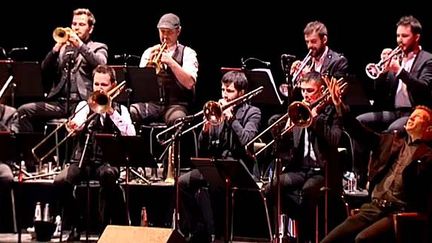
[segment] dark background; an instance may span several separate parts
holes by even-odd
[[[294,54],[301,60],[307,53],[303,35],[303,28],[309,21],[319,20],[325,23],[329,32],[329,46],[334,50],[345,54],[349,61],[351,72],[358,77],[360,83],[369,85],[373,82],[364,76],[364,67],[368,62],[379,62],[379,55],[383,47],[396,47],[395,25],[401,16],[411,14],[418,18],[423,25],[422,45],[424,49],[429,50],[431,45],[431,17],[424,4],[411,1],[400,3],[396,2],[386,7],[377,7],[378,1],[347,1],[338,5],[330,1],[303,1],[295,3],[300,6],[295,8],[293,1],[237,1],[208,1],[144,1],[134,0],[112,1],[68,1],[64,0],[54,1],[27,1],[17,0],[2,6],[0,15],[1,31],[0,46],[8,50],[14,47],[28,46],[29,50],[24,53],[16,53],[11,57],[16,60],[41,61],[54,44],[51,32],[57,27],[70,26],[73,9],[80,7],[90,8],[97,19],[92,39],[109,44],[109,64],[122,64],[121,60],[115,60],[113,55],[126,53],[140,56],[146,47],[159,43],[156,25],[161,15],[168,12],[175,12],[180,18],[183,29],[180,38],[180,42],[196,50],[200,66],[197,87],[197,108],[209,100],[219,99],[221,67],[241,67],[241,58],[254,57],[271,62],[271,68],[277,85],[285,80],[280,63],[280,56],[284,53]],[[137,65],[139,60],[130,60],[130,65]]]

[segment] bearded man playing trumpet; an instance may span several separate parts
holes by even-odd
[[[248,163],[248,157],[244,148],[247,143],[257,135],[261,116],[261,112],[259,108],[243,102],[243,103],[223,109],[222,117],[217,124],[211,120],[206,121],[199,136],[199,153],[200,157],[208,157],[224,159],[229,158],[239,160],[244,163],[251,173],[253,164]],[[215,222],[223,222],[223,218],[217,217],[213,218],[213,209],[216,207],[220,209],[216,212],[223,212],[223,205],[224,195],[222,191],[213,191],[212,189],[206,190],[208,183],[198,169],[193,170],[181,176],[178,183],[180,194],[181,212],[181,229],[183,233],[191,236],[191,242],[210,242],[214,240],[214,235],[223,231],[215,227]],[[229,71],[223,75],[221,82],[221,87],[222,99],[220,100],[221,106],[245,94],[248,84],[247,78],[243,72],[233,71]],[[218,213],[216,216],[220,216],[225,214]]]
[[[45,86],[50,88],[46,101],[42,102],[36,102],[25,104],[18,108],[18,114],[17,118],[13,123],[11,129],[16,132],[31,132],[35,130],[32,124],[38,121],[46,121],[50,119],[67,117],[79,101],[87,100],[92,91],[92,72],[97,65],[107,63],[108,51],[107,45],[99,42],[93,42],[90,37],[93,32],[96,20],[92,12],[88,9],[80,8],[73,11],[73,16],[71,28],[58,28],[53,32],[53,37],[56,42],[52,49],[42,62],[41,67],[44,75],[43,79]]]
[[[300,87],[305,106],[310,106],[309,122],[300,122],[310,125],[302,126],[293,126],[291,132],[284,136],[290,136],[286,143],[280,143],[277,150],[287,154],[283,162],[283,169],[279,177],[281,192],[279,199],[277,197],[277,184],[275,179],[264,187],[270,210],[278,205],[276,199],[281,201],[281,211],[290,217],[299,220],[299,242],[313,241],[315,229],[310,225],[315,225],[315,207],[326,192],[329,201],[327,210],[332,217],[325,224],[331,227],[343,220],[343,206],[340,200],[342,173],[337,149],[340,144],[342,133],[341,123],[331,102],[330,96],[322,98],[328,94],[326,83],[329,79],[336,79],[329,76],[323,76],[319,73],[313,71],[304,75],[300,80]],[[296,124],[294,116],[289,118],[289,122]],[[279,215],[274,215],[276,220]],[[327,187],[328,191],[322,190]],[[279,210],[274,210],[275,214]]]
[[[78,208],[78,203],[72,192],[73,186],[78,184],[81,180],[93,177],[97,178],[101,186],[99,194],[99,210],[102,229],[109,224],[129,225],[123,190],[117,182],[119,176],[119,172],[117,168],[111,166],[102,160],[101,150],[95,142],[94,134],[98,132],[107,133],[117,133],[123,135],[133,136],[136,135],[135,128],[132,123],[128,109],[124,106],[112,101],[110,97],[106,97],[108,102],[107,104],[96,104],[98,97],[85,101],[81,101],[76,108],[77,112],[73,117],[66,125],[68,132],[75,134],[76,142],[70,163],[60,174],[55,177],[54,182],[58,190],[61,201],[65,208],[65,214],[72,228],[68,240],[79,240],[80,233],[83,229],[80,220],[80,216],[83,211]],[[108,95],[116,86],[115,70],[107,65],[99,65],[94,71],[94,75],[93,88],[98,96]]]

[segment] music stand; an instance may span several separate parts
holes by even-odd
[[[143,137],[137,136],[117,136],[113,134],[98,133],[95,134],[96,142],[100,147],[102,151],[102,157],[104,161],[108,162],[113,165],[120,166],[125,166],[127,170],[126,177],[126,184],[128,184],[128,174],[129,170],[137,176],[147,184],[151,184],[148,180],[132,169],[130,169],[130,165],[138,166],[141,165],[145,167],[157,167],[156,159],[148,152],[142,149],[149,146],[146,141]]]
[[[35,101],[44,99],[44,87],[42,81],[41,68],[39,62],[22,62],[10,61],[4,62],[0,62],[0,82],[6,81],[11,74],[14,77],[10,86],[12,89],[10,96],[11,96],[12,107],[14,105],[16,97],[21,103],[25,103],[28,101]],[[1,85],[4,83],[0,83]]]
[[[230,205],[230,190],[246,190],[261,191],[258,185],[254,180],[252,175],[244,164],[238,160],[230,159],[199,158],[191,158],[192,164],[201,172],[203,176],[209,183],[211,188],[225,188],[225,236],[225,241],[233,241],[233,213],[229,218],[229,210],[234,204],[234,191],[232,194]],[[270,224],[268,224],[269,236],[271,239],[271,229]],[[268,213],[266,213],[267,221],[269,223]]]
[[[244,72],[248,80],[248,89],[253,90],[261,86],[265,87],[264,88],[261,94],[252,98],[251,102],[255,104],[272,105],[282,105],[283,101],[279,94],[277,87],[276,87],[274,79],[270,69],[264,68],[258,68],[250,70],[239,68],[222,67],[221,70],[224,73],[231,71],[237,71]]]

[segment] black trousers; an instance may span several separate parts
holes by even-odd
[[[99,197],[99,213],[102,230],[107,224],[128,225],[129,221],[128,214],[126,206],[124,193],[121,187],[117,182],[119,175],[118,169],[107,164],[94,164],[81,168],[79,168],[77,163],[72,163],[69,167],[63,170],[60,174],[56,176],[54,182],[60,201],[64,208],[65,219],[69,221],[70,225],[79,229],[82,229],[82,223],[81,221],[83,209],[79,207],[79,204],[75,195],[73,195],[73,187],[83,181],[93,178],[98,179],[100,184]]]
[[[366,203],[362,205],[358,214],[349,217],[343,222],[335,228],[321,241],[322,243],[337,242],[345,243],[348,242],[395,242],[393,226],[392,214],[396,210],[384,210],[373,203]]]

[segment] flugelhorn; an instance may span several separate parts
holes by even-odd
[[[73,31],[71,28],[67,27],[57,27],[53,32],[53,39],[58,43],[65,43],[69,40],[70,36],[71,35]]]
[[[253,144],[265,134],[276,126],[281,124],[286,119],[286,124],[284,128],[280,133],[275,135],[275,138],[263,146],[261,146],[259,150],[253,152],[252,157],[256,157],[275,142],[278,138],[282,137],[287,133],[291,131],[295,126],[300,127],[309,127],[312,123],[313,120],[312,109],[315,108],[319,111],[331,101],[331,96],[327,87],[318,99],[312,103],[309,104],[303,101],[296,101],[292,103],[288,106],[287,112],[256,136],[244,146],[248,152],[252,144]],[[340,84],[341,93],[347,87],[347,83],[343,82],[343,78],[341,78],[336,81]]]
[[[110,90],[106,93],[99,91],[94,91],[87,101],[89,109],[90,109],[94,112],[86,119],[86,121],[80,125],[82,126],[86,124],[93,119],[96,114],[105,113],[111,105],[111,101],[117,96],[118,96],[125,87],[126,81],[123,81],[118,85]],[[31,150],[34,157],[40,163],[40,167],[42,166],[42,162],[50,155],[60,146],[70,138],[75,132],[75,130],[70,132],[60,141],[51,149],[42,156],[40,158],[37,153],[37,149],[47,142],[49,138],[56,134],[58,130],[67,125],[70,120],[86,106],[82,106],[70,117],[55,129],[42,140],[35,146]]]
[[[156,68],[155,69],[157,74],[163,69],[161,61],[162,53],[166,50],[167,46],[167,44],[165,40],[160,46],[158,51],[156,55],[154,55],[152,59],[148,62],[147,66]]]
[[[395,56],[401,54],[402,52],[402,48],[400,44],[399,46],[398,46],[390,52],[386,58],[382,59],[377,63],[370,63],[366,65],[365,70],[368,77],[372,79],[377,79],[384,71],[384,65],[391,59]]]
[[[192,115],[185,117],[179,119],[180,122],[178,122],[170,127],[162,131],[156,135],[158,141],[161,145],[165,145],[173,140],[172,137],[165,141],[161,139],[162,135],[163,135],[177,128],[183,124],[182,121],[196,118],[204,115],[204,120],[195,125],[180,133],[179,136],[181,136],[186,133],[191,131],[208,121],[215,125],[220,124],[223,120],[223,116],[222,114],[224,110],[241,104],[248,101],[263,91],[264,87],[261,86],[241,96],[234,99],[223,105],[216,101],[207,101],[204,105],[202,110]]]

